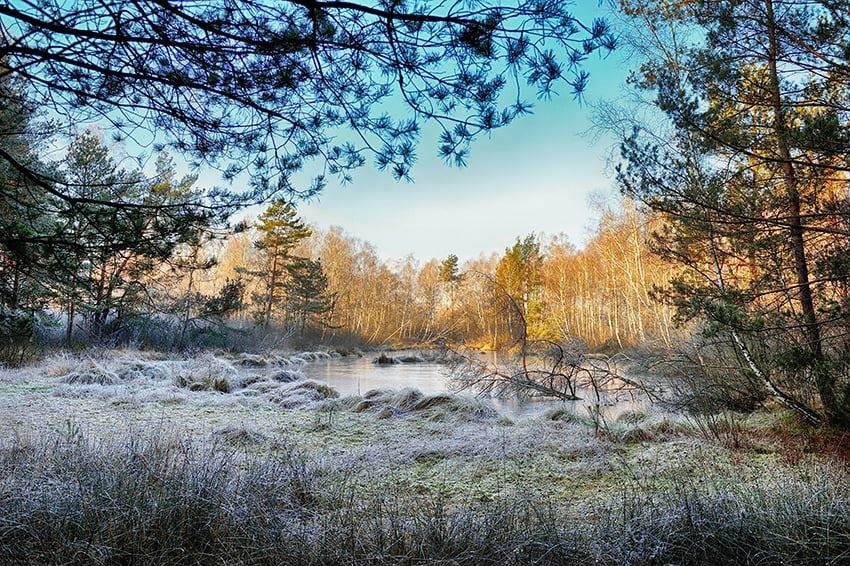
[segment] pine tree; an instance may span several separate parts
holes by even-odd
[[[446,259],[441,262],[440,267],[440,279],[446,283],[455,283],[459,281],[460,277],[458,264],[459,260],[456,254],[450,254]]]
[[[456,254],[451,254],[440,263],[439,274],[440,279],[448,288],[449,318],[449,326],[453,323],[455,304],[458,287],[462,279],[459,269],[459,259]]]
[[[55,204],[42,188],[6,161],[0,160],[0,305],[6,309],[30,311],[40,308],[50,296],[46,288],[38,284],[44,263],[45,240],[57,235],[52,216]],[[46,137],[45,126],[38,123],[34,112],[23,91],[6,76],[0,74],[0,97],[4,102],[0,107],[0,150],[16,155],[18,160],[30,168],[46,174],[50,168],[39,160],[38,152]]]
[[[0,363],[18,364],[32,351],[37,314],[52,298],[50,287],[44,284],[50,273],[47,259],[49,255],[48,241],[63,238],[57,231],[52,215],[55,204],[44,188],[7,161],[0,159]],[[31,103],[20,86],[1,70],[5,67],[0,59],[0,138],[0,153],[12,154],[30,171],[47,174],[51,168],[38,158],[38,153],[48,134],[47,128],[38,122]]]
[[[276,200],[259,217],[256,228],[260,238],[253,244],[261,254],[261,267],[249,273],[259,278],[263,287],[262,293],[256,297],[262,309],[257,314],[265,328],[269,328],[275,309],[285,305],[288,273],[295,263],[302,260],[292,255],[293,250],[300,242],[311,234],[310,230],[297,215],[295,208],[289,203],[283,200]]]
[[[496,269],[495,278],[495,289],[498,302],[503,305],[509,331],[512,337],[523,342],[529,337],[529,329],[536,322],[532,319],[537,312],[534,306],[538,298],[538,292],[541,285],[541,270],[543,258],[540,249],[540,244],[532,233],[522,239],[518,238],[512,247],[507,248]]]
[[[679,308],[680,318],[706,320],[708,332],[727,333],[750,375],[757,377],[758,386],[808,419],[850,426],[850,300],[850,279],[846,259],[850,244],[846,180],[850,165],[850,140],[847,135],[850,83],[846,46],[850,40],[847,6],[832,2],[785,2],[765,0],[681,2],[630,2],[632,12],[657,23],[665,19],[697,28],[689,35],[695,44],[675,49],[668,44],[642,68],[639,84],[657,93],[656,106],[669,117],[675,131],[663,144],[637,133],[623,145],[626,163],[619,176],[625,191],[667,215],[668,227],[659,233],[658,250],[691,268],[674,281],[668,296]]]
[[[128,171],[117,164],[104,144],[90,131],[74,139],[64,162],[64,180],[74,191],[75,201],[63,202],[57,216],[71,242],[55,249],[54,262],[56,273],[54,284],[65,305],[68,316],[68,339],[72,336],[76,315],[81,314],[87,319],[94,339],[104,338],[107,322],[119,331],[123,318],[153,307],[148,284],[152,275],[164,261],[170,260],[181,246],[191,243],[214,220],[203,208],[182,205],[192,193],[193,175],[177,180],[172,161],[166,156],[159,156],[155,177],[149,181],[138,171]],[[107,204],[116,200],[137,205],[129,208],[117,208]]]
[[[324,323],[324,316],[333,311],[335,299],[328,289],[328,279],[319,260],[303,259],[294,259],[287,269],[288,279],[284,286],[287,313],[293,318],[301,335],[312,322]]]

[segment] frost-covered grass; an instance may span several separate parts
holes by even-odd
[[[276,440],[277,450],[256,454],[238,448],[258,442],[252,433],[242,430],[222,432],[222,442],[205,444],[179,436],[128,436],[96,441],[73,429],[33,441],[13,440],[0,445],[0,559],[7,563],[272,564],[414,563],[489,564],[778,564],[782,563],[845,564],[850,552],[850,497],[846,472],[822,465],[776,470],[755,481],[740,477],[704,485],[682,479],[659,492],[620,489],[604,503],[578,504],[516,494],[496,501],[450,500],[431,494],[415,494],[401,484],[379,493],[369,493],[294,447],[286,437]]]
[[[365,393],[362,399],[352,405],[351,411],[358,413],[373,413],[378,419],[385,419],[397,416],[419,415],[434,420],[442,420],[447,419],[472,421],[496,419],[498,415],[494,408],[485,401],[465,396],[442,394],[425,395],[414,389],[404,388],[400,390],[373,390]]]
[[[483,400],[400,388],[342,397],[330,386],[303,377],[303,354],[280,353],[250,357],[207,354],[177,359],[122,350],[103,357],[57,355],[29,368],[0,371],[0,458],[0,561],[83,563],[389,563],[427,561],[459,563],[805,563],[840,563],[848,557],[848,485],[846,460],[802,447],[790,457],[789,439],[777,417],[736,417],[746,441],[735,446],[706,435],[704,425],[655,411],[632,411],[605,422],[561,408],[530,418],[506,417]]]

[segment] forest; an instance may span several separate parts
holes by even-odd
[[[850,2],[818,0],[620,0],[587,6],[550,0],[443,2],[72,0],[0,0],[0,426],[0,563],[180,563],[725,564],[844,563],[850,551]],[[618,140],[610,168],[612,196],[590,205],[588,236],[578,243],[564,233],[503,231],[491,254],[388,258],[378,246],[339,226],[312,222],[301,206],[335,185],[357,192],[360,169],[372,167],[402,184],[414,182],[419,150],[437,154],[447,167],[465,168],[492,133],[536,118],[534,108],[554,101],[581,106],[598,134]],[[586,101],[588,86],[617,56],[629,67],[618,99]]]
[[[383,261],[375,247],[335,227],[324,229],[307,226],[291,203],[278,199],[255,219],[233,227],[209,225],[186,230],[179,219],[164,222],[145,212],[119,215],[96,203],[80,214],[57,207],[37,220],[45,225],[62,222],[61,231],[73,242],[31,247],[28,257],[4,256],[4,296],[8,329],[6,360],[21,361],[37,346],[36,333],[46,345],[127,344],[173,350],[202,345],[226,345],[246,332],[265,335],[268,344],[296,340],[334,343],[346,339],[362,345],[429,345],[443,340],[495,350],[513,347],[519,335],[558,341],[578,338],[593,348],[627,348],[650,342],[671,346],[673,310],[652,295],[671,278],[676,266],[652,253],[646,243],[651,236],[653,216],[627,201],[612,210],[602,210],[597,230],[581,251],[562,235],[518,237],[502,254],[460,263],[456,255],[422,262],[410,255],[401,261]],[[78,185],[94,188],[87,197],[106,201],[132,194],[146,202],[174,200],[194,190],[192,177],[176,179],[172,161],[165,153],[158,157],[155,183],[144,181],[141,172],[121,169],[95,134],[87,132],[75,139],[64,161],[56,166]],[[516,320],[511,321],[511,302],[522,303]]]

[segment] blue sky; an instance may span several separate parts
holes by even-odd
[[[305,220],[322,227],[337,225],[356,236],[374,243],[383,257],[400,258],[412,252],[417,258],[444,257],[453,252],[464,259],[503,250],[518,236],[530,233],[565,233],[576,245],[582,245],[594,216],[587,199],[594,193],[612,194],[613,178],[605,164],[619,141],[609,135],[597,136],[582,135],[590,128],[590,107],[596,100],[617,98],[627,72],[622,57],[615,52],[606,58],[592,55],[586,67],[592,76],[582,105],[568,93],[536,103],[533,115],[520,117],[512,124],[476,141],[466,168],[449,167],[437,155],[437,129],[432,127],[423,128],[417,163],[412,172],[414,183],[394,181],[390,175],[366,166],[355,172],[354,182],[344,188],[332,181],[318,199],[298,206]],[[581,2],[576,14],[586,21],[603,14],[595,2]]]

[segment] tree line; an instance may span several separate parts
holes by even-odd
[[[230,227],[200,206],[186,206],[187,196],[198,191],[196,175],[177,177],[173,160],[164,152],[157,157],[154,176],[123,167],[102,138],[88,130],[73,140],[61,162],[40,164],[75,188],[73,203],[48,197],[13,174],[5,176],[6,188],[21,198],[5,217],[4,231],[18,239],[35,225],[51,237],[5,248],[0,256],[0,293],[4,336],[8,341],[8,358],[23,355],[41,327],[51,328],[65,345],[133,342],[181,349],[202,343],[212,335],[252,329],[287,337],[333,340],[343,337],[371,344],[431,344],[447,341],[494,349],[512,348],[523,338],[562,341],[577,337],[593,347],[626,347],[651,340],[669,344],[673,333],[670,308],[652,300],[653,287],[665,283],[672,267],[654,256],[646,246],[651,217],[630,205],[603,213],[595,234],[584,249],[578,250],[563,236],[518,238],[505,252],[460,263],[456,255],[421,262],[412,256],[393,262],[383,260],[373,246],[335,227],[322,230],[305,224],[290,201],[274,200],[255,221]],[[22,106],[15,116],[22,122],[21,147],[36,147],[37,136],[26,131],[27,116]],[[137,208],[117,209],[101,202],[116,198],[140,204]],[[181,202],[181,208],[162,215],[159,207]]]
[[[523,338],[562,341],[578,338],[594,348],[625,348],[648,342],[670,345],[676,333],[672,308],[653,299],[654,289],[664,284],[675,268],[654,255],[646,244],[654,223],[649,215],[629,203],[606,210],[584,249],[577,249],[562,235],[547,237],[532,234],[519,238],[502,253],[461,262],[456,255],[420,261],[411,255],[396,261],[383,260],[374,246],[335,227],[324,229],[306,227],[289,204],[274,203],[260,216],[252,229],[236,236],[213,252],[218,262],[206,276],[205,287],[210,294],[224,281],[239,281],[246,293],[237,318],[265,326],[295,326],[324,340],[351,335],[365,342],[383,344],[434,344],[442,341],[469,344],[489,349],[513,348]]]

